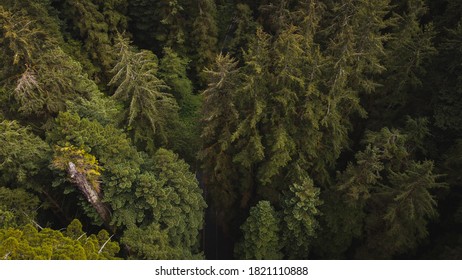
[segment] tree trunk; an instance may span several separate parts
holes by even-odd
[[[74,163],[69,162],[69,166],[68,171],[70,177],[73,183],[77,185],[78,189],[80,190],[87,200],[95,209],[108,229],[113,230],[113,229],[110,225],[111,213],[108,207],[101,201],[101,197],[99,193],[94,189],[92,185],[87,179],[85,175],[78,171]]]

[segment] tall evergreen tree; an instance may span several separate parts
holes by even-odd
[[[125,112],[126,126],[129,131],[131,131],[135,142],[151,151],[157,146],[168,142],[167,135],[170,124],[178,120],[178,106],[174,98],[166,92],[167,88],[164,81],[160,80],[157,73],[158,69],[157,58],[152,52],[144,50],[138,52],[134,50],[127,39],[120,38],[117,47],[119,51],[119,60],[112,72],[114,75],[109,84],[117,87],[112,97],[123,102],[126,108]]]
[[[202,162],[202,166],[204,174],[204,181],[212,201],[212,205],[219,213],[218,221],[222,221],[226,225],[229,221],[229,211],[234,208],[237,201],[236,190],[239,186],[239,181],[235,176],[238,171],[233,162],[232,156],[228,151],[231,147],[231,140],[232,134],[236,128],[239,115],[235,104],[234,89],[239,84],[239,71],[237,68],[237,62],[227,55],[220,54],[216,58],[216,64],[210,69],[206,70],[209,85],[207,90],[203,92],[203,100],[202,117],[203,127],[201,136],[202,144],[202,148],[198,155]]]
[[[78,39],[82,41],[84,48],[94,65],[98,67],[99,77],[103,83],[110,78],[109,73],[116,59],[112,46],[115,41],[118,32],[124,32],[127,27],[127,20],[122,13],[125,8],[126,2],[119,0],[104,1],[94,0],[77,1],[71,0],[65,0],[62,9],[65,20],[70,23],[69,27],[72,32]]]
[[[193,2],[195,13],[195,17],[192,23],[191,41],[194,51],[193,55],[196,66],[196,73],[200,76],[205,67],[209,67],[212,64],[217,53],[217,43],[218,31],[216,21],[217,10],[215,0],[197,0]]]

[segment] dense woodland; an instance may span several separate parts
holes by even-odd
[[[0,0],[0,259],[436,259],[462,259],[462,1],[456,0],[35,0]]]

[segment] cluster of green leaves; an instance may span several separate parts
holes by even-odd
[[[6,228],[0,229],[0,254],[3,259],[15,260],[110,260],[119,259],[114,256],[121,250],[117,242],[112,241],[107,231],[101,230],[97,235],[93,234],[88,236],[82,229],[82,224],[77,220],[73,220],[64,232],[47,228],[38,230],[29,224],[21,228]]]

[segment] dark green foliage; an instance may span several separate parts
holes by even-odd
[[[228,26],[224,26],[225,29],[221,31],[225,32],[222,45],[221,47],[222,51],[225,50],[232,54],[240,60],[242,57],[243,50],[247,49],[248,45],[252,40],[257,29],[258,24],[255,21],[252,14],[252,11],[247,4],[238,3],[235,7],[233,5],[228,11],[228,9],[222,12],[232,17]],[[220,14],[220,19],[222,19],[224,15]]]
[[[62,9],[64,19],[70,23],[69,28],[76,38],[82,41],[85,52],[93,63],[98,69],[99,77],[109,77],[108,73],[111,69],[116,59],[114,50],[112,46],[116,37],[118,32],[124,32],[127,26],[127,20],[122,13],[127,5],[125,1],[117,0],[106,1],[96,0],[74,1],[76,0],[65,0]]]
[[[30,129],[22,126],[16,121],[3,120],[0,124],[0,175],[0,181],[1,185],[10,187],[34,188],[36,185],[33,179],[42,171],[47,168],[49,162],[50,148],[42,139],[32,133]]]
[[[159,71],[159,76],[166,84],[170,88],[166,90],[174,96],[179,106],[179,121],[174,124],[174,128],[169,137],[171,140],[170,146],[177,152],[181,154],[188,162],[195,163],[197,151],[200,147],[200,130],[199,123],[200,117],[201,97],[193,94],[193,85],[187,74],[188,66],[190,62],[186,58],[182,58],[170,48],[164,48],[164,57],[160,60]]]
[[[169,244],[168,231],[160,229],[159,225],[153,224],[143,229],[132,227],[125,231],[121,241],[130,248],[130,257],[134,259],[162,260],[179,259],[191,259],[191,253],[187,251],[183,251],[181,248],[173,247]]]
[[[48,136],[49,140],[63,147],[68,143],[81,148],[95,156],[101,166],[102,174],[100,179],[103,201],[110,205],[112,212],[112,223],[117,226],[127,226],[129,229],[139,225],[141,231],[152,225],[157,225],[161,231],[165,231],[168,235],[168,246],[184,248],[185,252],[196,253],[198,245],[198,233],[203,224],[203,211],[206,205],[194,174],[189,171],[189,166],[171,151],[160,149],[151,157],[138,153],[124,133],[111,125],[103,126],[97,122],[86,119],[67,113],[63,113],[57,118],[54,130]],[[89,216],[99,221],[91,206],[84,202],[82,205]],[[126,234],[126,238],[133,238]]]
[[[189,61],[185,58],[181,57],[172,49],[167,47],[168,48],[164,48],[163,57],[160,61],[159,70],[159,75],[162,80],[169,86],[169,90],[175,97],[180,107],[184,109],[188,104],[184,102],[193,94],[193,87],[192,83],[188,78],[187,73]]]
[[[216,16],[217,12],[216,7],[215,0],[195,0],[193,3],[193,8],[197,11],[192,26],[191,40],[193,44],[194,52],[193,56],[195,60],[197,74],[201,74],[205,67],[210,67],[217,53],[217,43],[218,31],[216,21]]]
[[[460,132],[462,125],[462,120],[459,113],[462,107],[461,91],[462,75],[461,61],[462,49],[460,45],[462,41],[462,21],[461,20],[454,29],[447,30],[448,35],[440,45],[439,47],[440,55],[439,59],[447,73],[441,75],[435,74],[439,78],[438,83],[438,88],[434,88],[438,92],[435,96],[435,104],[434,111],[435,125],[444,130],[452,130]]]
[[[158,67],[157,64],[157,57],[152,53],[145,50],[137,52],[126,39],[119,37],[117,45],[119,59],[116,65],[112,70],[113,76],[109,84],[116,86],[116,88],[113,98],[122,102],[125,106],[124,118],[127,129],[131,131],[135,142],[152,152],[157,145],[168,143],[167,137],[169,126],[177,121],[178,116],[177,114],[178,108],[177,104],[172,96],[166,92],[167,88],[164,81],[160,80],[157,76]]]
[[[3,187],[0,187],[0,228],[5,228],[23,226],[30,223],[34,223],[36,218],[37,213],[36,211],[39,205],[39,199],[35,196],[22,189],[11,189]]]
[[[131,21],[131,29],[135,40],[139,46],[153,50],[160,54],[162,48],[167,47],[171,48],[182,55],[186,55],[189,52],[186,46],[189,39],[189,33],[187,27],[191,22],[191,15],[186,6],[191,5],[190,1],[176,0],[158,0],[154,1],[140,0],[135,0],[128,3],[129,7],[128,11]]]
[[[367,236],[365,246],[359,250],[359,257],[366,258],[388,258],[413,248],[428,234],[427,227],[428,221],[436,216],[436,199],[431,193],[432,190],[445,185],[437,182],[440,175],[433,174],[434,164],[430,161],[412,161],[412,151],[409,147],[415,146],[414,138],[395,130],[385,128],[378,132],[368,132],[365,137],[367,145],[365,151],[357,153],[355,165],[350,164],[344,173],[339,175],[337,190],[343,193],[346,201],[355,209],[361,209],[368,213],[365,217],[365,232]],[[357,220],[358,228],[361,222]]]
[[[394,121],[401,116],[408,107],[412,108],[416,105],[409,102],[413,92],[420,94],[423,85],[422,80],[427,70],[426,64],[437,52],[434,46],[433,40],[435,36],[434,27],[430,24],[422,26],[420,19],[426,11],[425,1],[404,1],[395,7],[390,29],[391,29],[385,52],[384,66],[386,67],[385,78],[380,81],[382,85],[378,92],[380,98],[375,99],[376,107],[373,108],[372,117],[383,119],[385,114],[387,120]]]
[[[66,101],[74,101],[77,97],[85,98],[89,98],[90,94],[94,94],[99,91],[93,81],[89,80],[78,63],[58,48],[46,52],[36,60],[34,67],[28,68],[22,74],[18,80],[14,92],[14,96],[20,105],[19,111],[27,115],[46,115],[55,114],[66,109]]]

